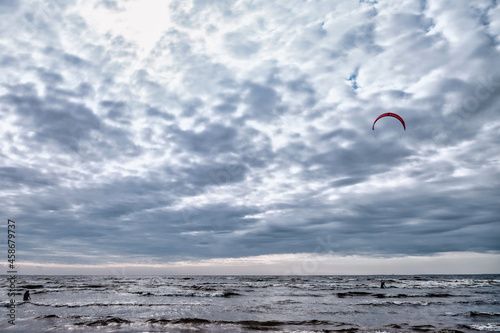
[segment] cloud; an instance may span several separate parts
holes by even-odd
[[[2,36],[0,40],[0,114],[2,118],[0,180],[1,209],[23,227],[23,253],[27,261],[42,264],[75,264],[88,265],[189,262],[201,265],[203,260],[247,260],[250,267],[255,256],[274,256],[283,260],[295,253],[347,256],[398,258],[431,257],[441,253],[487,253],[498,256],[499,176],[498,157],[500,88],[498,5],[494,2],[330,2],[200,1],[145,4],[141,12],[152,14],[141,17],[136,10],[139,2],[95,1],[91,3],[0,2]],[[383,118],[372,131],[373,120],[384,112],[397,112],[406,122],[407,132],[396,119]],[[284,266],[273,261],[273,272]]]
[[[46,175],[40,174],[37,170],[33,170],[28,168],[18,167],[19,168],[11,167],[0,167],[0,173],[2,176],[3,183],[2,187],[6,189],[9,188],[14,189],[23,186],[29,188],[35,188],[41,186],[53,186],[57,185],[57,180],[54,180],[50,175]]]
[[[230,54],[236,57],[246,58],[250,57],[255,56],[259,49],[259,45],[258,43],[248,39],[244,32],[233,32],[227,33],[224,37],[226,47]]]
[[[66,149],[77,151],[79,140],[83,139],[91,129],[98,129],[100,121],[91,110],[80,104],[50,96],[46,98],[40,98],[32,86],[27,85],[22,87],[16,86],[12,86],[8,89],[12,92],[3,96],[2,99],[5,105],[11,107],[17,117],[18,124],[25,126],[34,132],[32,137],[25,132],[21,134],[26,142],[35,140],[38,143],[54,143]],[[58,75],[44,73],[41,80],[52,84],[62,80]],[[29,93],[18,95],[14,92],[19,89]]]
[[[111,0],[102,0],[95,5],[97,6],[102,6],[110,10],[115,11],[121,11],[125,10],[124,8],[120,7],[117,1]]]

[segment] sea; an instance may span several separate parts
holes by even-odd
[[[5,275],[1,282],[0,332],[177,332],[181,333],[202,332],[374,332],[459,332],[500,331],[500,275],[336,276],[67,276],[20,276],[16,280],[14,323],[9,323],[12,311],[8,294],[9,283]],[[24,303],[23,295],[29,289],[32,299]],[[385,288],[381,288],[381,280],[385,280]]]

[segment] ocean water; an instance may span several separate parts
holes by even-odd
[[[232,332],[442,332],[500,331],[500,275],[425,275],[421,276],[131,276],[18,276],[16,298],[15,326],[8,323],[9,303],[7,277],[2,278],[0,332]],[[31,301],[23,303],[22,294],[30,289]],[[386,279],[386,288],[380,289],[380,279]]]

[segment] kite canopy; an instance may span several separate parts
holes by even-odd
[[[398,115],[394,113],[383,113],[385,114],[381,114],[374,122],[372,128],[373,131],[374,129],[375,123],[381,118],[389,116],[393,117],[397,119],[402,123],[404,130],[406,130],[405,123],[403,119]]]

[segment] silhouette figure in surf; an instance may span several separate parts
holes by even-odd
[[[25,292],[23,297],[23,301],[27,301],[31,299],[29,292],[29,290]]]
[[[381,284],[380,288],[384,289],[385,287],[385,280],[381,280]]]

